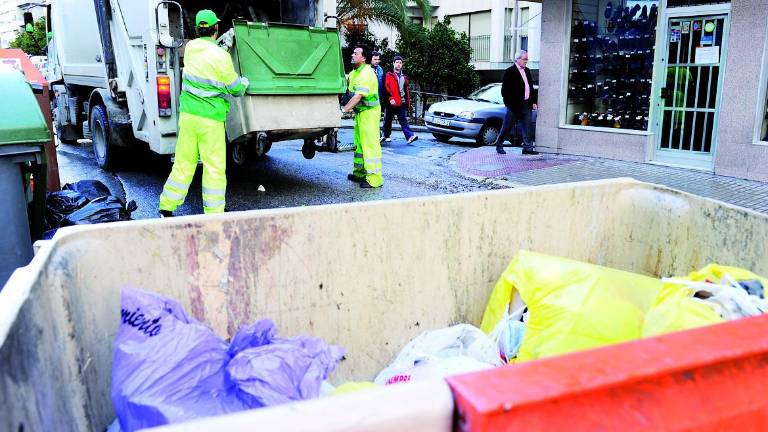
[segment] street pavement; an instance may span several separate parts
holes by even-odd
[[[275,143],[265,159],[248,165],[245,169],[228,173],[227,209],[233,211],[403,198],[494,189],[502,187],[455,174],[450,157],[471,148],[471,141],[445,145],[437,142],[428,134],[420,134],[420,139],[408,146],[400,131],[393,132],[393,141],[383,145],[385,185],[379,189],[363,189],[345,178],[352,168],[353,158],[351,151],[335,153],[319,153],[311,160],[304,159],[301,152],[302,140]],[[76,145],[61,144],[58,148],[60,175],[63,183],[87,179],[101,180],[117,194],[137,202],[139,208],[133,215],[134,219],[156,218],[158,199],[170,169],[167,159],[147,153],[141,153],[112,174],[102,171],[94,164],[90,142]],[[178,215],[202,214],[201,187],[201,169],[198,170],[185,203],[176,211]],[[353,133],[352,129],[340,129],[340,142],[352,149]],[[258,191],[262,185],[266,192]]]
[[[507,148],[507,155],[498,155],[492,147],[475,148],[472,141],[455,139],[448,143],[439,143],[422,128],[417,128],[420,139],[411,145],[407,144],[396,125],[392,143],[384,143],[383,152],[385,184],[381,189],[360,189],[357,184],[345,179],[352,167],[353,130],[345,123],[339,133],[340,145],[347,150],[337,153],[319,153],[311,160],[304,159],[301,153],[302,140],[275,143],[265,159],[253,162],[243,169],[228,175],[227,206],[229,211],[236,211],[403,198],[611,178],[628,177],[715,199],[768,214],[768,183],[732,178],[700,171],[643,163],[637,163],[579,156],[545,154],[522,157],[519,148]],[[86,179],[100,179],[115,192],[129,200],[135,200],[139,206],[133,217],[137,219],[156,218],[159,194],[170,169],[168,159],[147,152],[138,154],[113,173],[102,172],[93,161],[91,144],[58,146],[60,173],[63,183]],[[200,168],[184,205],[177,210],[178,215],[202,214]]]

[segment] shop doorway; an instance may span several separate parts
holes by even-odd
[[[722,90],[728,31],[728,14],[710,14],[673,16],[674,12],[666,14],[666,24],[664,34],[664,53],[660,68],[657,73],[661,88],[656,103],[656,143],[654,160],[663,163],[713,171]]]

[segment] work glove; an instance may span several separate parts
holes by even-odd
[[[234,29],[230,29],[222,35],[221,35],[217,41],[217,44],[224,49],[228,51],[231,49],[234,43]]]

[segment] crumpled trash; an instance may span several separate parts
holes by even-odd
[[[377,388],[380,386],[372,382],[364,381],[362,382],[348,382],[344,383],[332,390],[328,392],[328,395],[339,395],[364,391]]]
[[[457,357],[439,358],[428,358],[417,360],[413,366],[399,371],[393,375],[387,375],[382,385],[402,384],[406,383],[439,379],[455,375],[493,368],[495,365],[479,361],[471,357],[465,356],[455,356]]]
[[[98,198],[109,196],[113,196],[113,194],[105,184],[97,180],[82,180],[75,183],[65,184],[61,189],[79,193],[90,201],[92,201]]]
[[[186,314],[178,302],[143,290],[124,288],[121,301],[121,322],[115,339],[112,374],[112,401],[120,423],[121,430],[125,432],[203,417],[212,416],[319,396],[321,384],[335,368],[344,355],[344,349],[311,337],[277,338],[274,322],[264,320],[239,328],[229,345],[220,339],[206,326]]]
[[[46,200],[45,229],[48,230],[55,229],[61,226],[61,222],[68,215],[86,205],[89,201],[85,196],[78,192],[70,190],[62,190],[47,194]]]
[[[61,227],[76,225],[97,224],[102,223],[131,220],[131,213],[137,209],[136,201],[132,201],[126,206],[119,198],[112,196],[106,196],[97,198],[66,216],[60,223]]]
[[[525,323],[521,320],[526,307],[524,306],[511,314],[505,313],[501,321],[496,326],[490,335],[491,339],[495,341],[498,347],[500,355],[505,362],[509,362],[516,358],[522,344],[525,331]]]
[[[126,204],[122,199],[113,195],[107,186],[96,180],[84,180],[74,183],[64,185],[61,191],[49,193],[46,198],[45,231],[43,238],[48,239],[52,238],[58,228],[67,226],[131,220],[131,215],[138,207],[134,200]]]
[[[499,366],[504,364],[500,357],[496,343],[479,329],[468,324],[459,324],[452,327],[425,332],[415,338],[404,347],[392,363],[378,374],[374,381],[377,385],[386,385],[413,381],[415,379],[438,376],[444,377],[460,373]],[[421,374],[419,368],[430,365],[430,373]],[[443,361],[454,358],[461,358],[456,360]]]
[[[643,329],[643,336],[647,337],[719,323],[725,321],[760,315],[768,311],[768,301],[764,299],[764,288],[768,283],[768,279],[744,269],[716,264],[710,264],[700,270],[694,271],[685,277],[663,279],[664,287],[647,314]]]
[[[514,362],[524,361],[584,350],[640,338],[645,316],[662,288],[662,282],[658,279],[623,271],[529,251],[521,250],[513,259],[494,287],[484,314],[481,328],[490,335],[502,319],[514,295],[519,295],[529,310],[529,318],[526,323],[525,334]]]

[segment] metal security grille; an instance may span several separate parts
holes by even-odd
[[[667,39],[667,49],[665,83],[662,93],[662,118],[659,148],[663,150],[673,150],[703,154],[709,154],[713,151],[716,126],[720,83],[722,79],[721,70],[724,58],[723,42],[726,16],[700,16],[698,17],[670,18]]]

